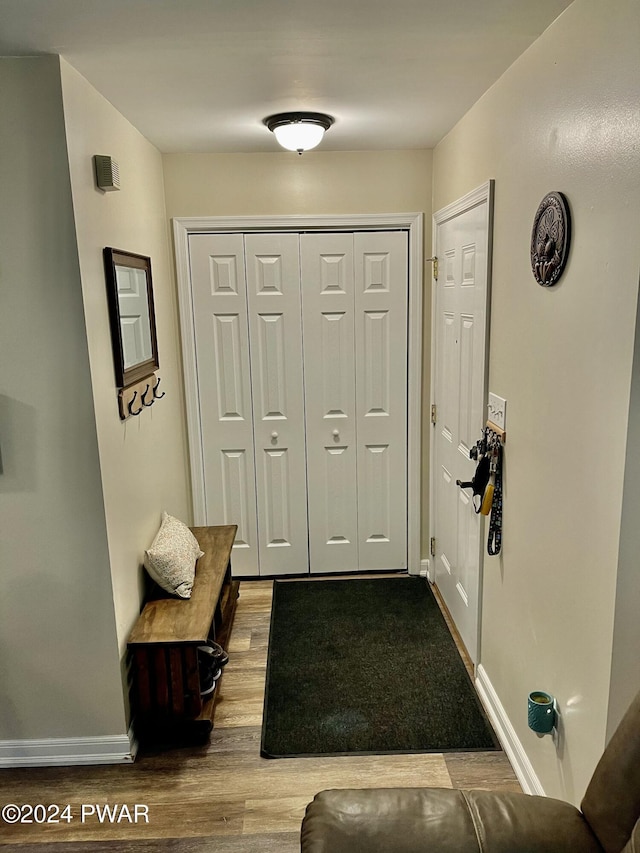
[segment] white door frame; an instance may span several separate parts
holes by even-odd
[[[184,217],[174,218],[173,223],[187,424],[190,458],[194,525],[205,525],[205,491],[201,429],[199,411],[194,329],[188,242],[190,234],[215,232],[318,231],[404,230],[408,232],[409,249],[408,340],[408,431],[407,442],[408,456],[407,483],[408,515],[407,519],[408,571],[412,574],[420,574],[421,471],[422,337],[423,213],[397,213],[393,214],[331,215],[314,216]]]
[[[487,399],[490,349],[489,329],[490,325],[491,287],[494,179],[491,179],[459,199],[434,213],[432,217],[432,246],[434,255],[437,255],[437,230],[439,225],[486,201],[487,205],[487,259],[488,263],[486,289],[485,335],[485,368],[483,380],[483,392],[485,403]],[[432,425],[430,432],[429,495],[429,540],[437,536],[436,523],[435,430]],[[436,327],[437,319],[436,310],[437,288],[433,285],[431,299],[431,405],[435,404],[434,396],[436,377]],[[477,650],[475,666],[480,662],[483,571],[483,550],[481,554],[479,569],[478,589]],[[436,568],[431,557],[429,557],[427,575],[430,582],[436,583]]]

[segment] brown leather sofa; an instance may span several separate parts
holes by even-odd
[[[640,693],[630,707],[598,763],[579,810],[570,804],[556,799],[520,794],[434,788],[401,788],[323,791],[309,804],[302,824],[301,853],[604,853],[640,853]]]

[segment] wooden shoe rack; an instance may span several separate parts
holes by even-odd
[[[130,635],[128,642],[132,671],[132,706],[136,735],[142,740],[162,738],[206,738],[212,730],[215,705],[220,692],[220,678],[212,695],[202,699],[197,648],[211,638],[226,648],[238,597],[239,582],[231,579],[231,551],[237,528],[236,524],[191,528],[204,554],[197,562],[195,580],[190,600],[170,597],[158,589],[144,607]]]

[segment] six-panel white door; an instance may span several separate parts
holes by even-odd
[[[355,324],[355,291],[353,234],[304,234],[300,236],[303,312],[308,483],[309,549],[309,565],[311,573],[351,572],[359,570],[358,549],[358,510],[356,425]]]
[[[189,238],[197,374],[198,380],[206,518],[208,524],[238,524],[233,552],[233,569],[238,576],[259,576],[259,567],[253,423],[244,242],[242,234],[191,234]]]
[[[407,444],[407,238],[404,232],[366,232],[351,234],[309,234],[301,236],[301,254],[306,405],[310,569],[312,573],[362,571],[405,568],[407,564],[406,468]]]
[[[363,232],[354,234],[355,278],[356,404],[358,456],[358,501],[359,567],[363,570],[407,568],[407,322],[408,238],[405,231],[390,232]]]
[[[437,411],[434,442],[434,504],[432,510],[433,530],[435,534],[435,580],[472,661],[477,661],[482,558],[482,518],[474,512],[471,490],[460,488],[455,481],[471,481],[477,464],[469,458],[469,452],[481,436],[485,418],[487,314],[488,310],[489,219],[488,210],[490,201],[488,195],[482,202],[437,222],[435,245],[439,269],[436,290],[434,320],[435,347],[434,396]]]
[[[300,279],[298,234],[290,233],[278,234],[250,234],[245,236],[245,246],[250,344],[250,354],[256,470],[256,486],[260,575],[300,574],[308,571],[306,462]]]

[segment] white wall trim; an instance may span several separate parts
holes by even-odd
[[[173,219],[173,226],[184,376],[194,518],[194,525],[206,524],[206,512],[202,439],[198,400],[198,388],[195,355],[195,337],[189,261],[189,234],[264,231],[407,230],[409,243],[408,258],[409,268],[408,371],[408,468],[407,472],[408,510],[408,572],[414,574],[420,573],[421,475],[421,451],[422,353],[423,213],[413,213],[301,216],[281,216],[181,217]]]
[[[96,737],[56,738],[0,741],[0,768],[88,765],[133,763],[138,745],[131,731],[126,735]]]
[[[426,578],[431,581],[430,568],[430,560],[427,558],[421,560],[420,565],[420,576]]]
[[[307,216],[303,215],[271,216],[240,216],[180,217],[174,218],[174,232],[201,233],[233,231],[240,232],[263,231],[266,227],[270,230],[308,231],[337,230],[389,230],[390,228],[409,229],[418,221],[422,225],[423,213],[409,213],[328,215]]]
[[[494,728],[502,746],[510,761],[518,779],[525,793],[545,796],[545,792],[524,749],[488,676],[481,663],[476,670],[476,678],[475,683],[476,689]]]
[[[490,180],[448,205],[440,209],[433,214],[433,235],[434,241],[436,236],[436,230],[435,226],[455,217],[490,199],[493,193],[494,180]]]
[[[206,523],[206,509],[204,479],[204,466],[199,405],[198,407],[199,394],[196,359],[195,334],[189,248],[188,242],[190,233],[197,233],[203,230],[201,226],[202,220],[195,220],[201,225],[190,224],[192,220],[174,219],[174,247],[175,253],[181,341],[189,454],[194,525],[201,526]]]

